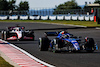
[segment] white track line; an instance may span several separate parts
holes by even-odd
[[[11,46],[19,50],[31,58],[35,60],[35,61],[40,63],[49,67],[56,67],[54,66],[49,64],[43,61],[42,61],[35,57],[30,54],[22,49],[12,44],[8,44]],[[0,39],[2,41],[6,43],[8,43],[8,42]]]

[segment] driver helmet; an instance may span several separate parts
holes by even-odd
[[[60,34],[66,34],[68,32],[66,31],[61,31]]]

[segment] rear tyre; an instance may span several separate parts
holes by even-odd
[[[35,40],[34,31],[32,31],[31,34],[33,38],[32,40],[34,41]]]
[[[94,52],[95,47],[95,43],[93,38],[87,38],[87,40],[85,44],[86,51],[89,52]]]
[[[54,42],[52,50],[54,53],[58,53],[62,51],[59,49],[63,48],[64,42],[63,43],[62,39],[54,39]]]
[[[33,34],[33,40],[32,38],[33,42],[35,40],[35,36]]]
[[[39,38],[39,50],[42,51],[48,51],[49,45],[49,39],[45,37],[41,38]]]
[[[33,39],[31,40],[34,41],[35,39],[34,33],[33,30],[30,34]]]
[[[64,41],[61,39],[57,39],[58,48],[63,48],[64,46]]]

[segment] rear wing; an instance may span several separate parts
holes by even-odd
[[[57,36],[58,34],[58,32],[45,32],[44,34],[48,36]]]

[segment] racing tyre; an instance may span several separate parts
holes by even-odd
[[[94,52],[95,43],[93,38],[87,38],[87,40],[85,44],[86,51],[89,52]]]
[[[45,37],[41,38],[39,38],[39,50],[42,51],[48,51],[49,45],[49,39]]]
[[[54,39],[54,42],[52,50],[54,53],[58,53],[61,52],[60,48],[63,48],[64,41],[63,43],[62,39]]]
[[[6,40],[7,40],[7,31],[4,31],[3,35],[3,39]]]
[[[35,40],[34,31],[32,31],[31,34],[33,38],[32,40],[34,41]]]
[[[33,42],[35,40],[35,36],[33,34]]]
[[[32,35],[33,39],[31,40],[34,41],[35,39],[34,32],[32,31],[30,35]]]
[[[63,48],[64,44],[64,41],[61,39],[57,39],[58,48]]]
[[[3,41],[4,39],[4,31],[2,31],[1,38]]]

